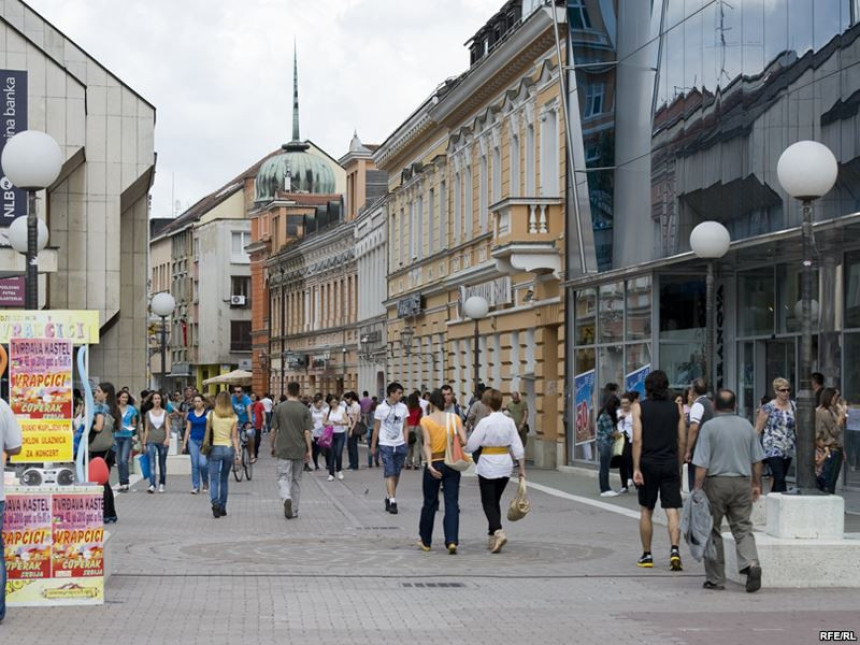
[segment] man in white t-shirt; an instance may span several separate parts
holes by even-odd
[[[264,431],[267,432],[271,429],[272,416],[274,404],[270,394],[266,393],[264,397],[260,400],[263,406],[265,418],[264,423]]]
[[[406,421],[408,414],[407,406],[401,402],[403,394],[403,388],[398,382],[392,382],[387,389],[387,398],[377,406],[374,416],[374,422],[371,451],[375,454],[378,448],[383,464],[387,496],[385,500],[385,510],[392,514],[397,514],[396,490],[408,450],[408,444],[406,434]]]
[[[22,448],[22,434],[16,418],[8,404],[0,398],[0,447],[4,453],[0,462],[0,475],[4,469],[6,457],[19,454]],[[2,538],[3,520],[5,509],[4,480],[1,475],[0,478],[0,624],[5,617],[6,604],[5,599],[6,581],[7,577],[5,563],[2,558],[5,549]]]

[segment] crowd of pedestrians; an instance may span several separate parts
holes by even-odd
[[[257,460],[263,436],[270,432],[271,455],[276,459],[277,484],[286,519],[298,518],[302,473],[326,469],[328,482],[345,479],[344,470],[359,470],[359,444],[367,442],[367,468],[381,467],[385,488],[385,511],[398,515],[397,490],[403,470],[423,470],[423,496],[418,545],[430,551],[440,492],[444,500],[445,548],[454,555],[459,542],[459,471],[445,462],[448,443],[454,441],[475,459],[482,504],[488,523],[488,548],[497,554],[507,541],[501,522],[501,499],[513,471],[523,478],[529,414],[528,404],[519,392],[513,392],[506,406],[501,391],[481,386],[468,405],[460,405],[448,384],[431,392],[415,390],[406,397],[400,383],[390,383],[382,400],[363,391],[302,396],[298,383],[291,383],[277,405],[270,393],[260,396],[238,385],[209,398],[191,387],[166,395],[159,391],[143,391],[137,400],[126,387],[117,394],[112,383],[101,383],[95,392],[96,405],[93,424],[87,438],[91,455],[103,457],[109,467],[118,466],[120,493],[129,491],[129,464],[135,454],[145,455],[149,494],[166,492],[168,481],[168,456],[173,439],[179,451],[191,457],[191,495],[208,494],[215,519],[227,515],[230,472],[239,455],[241,436],[247,440],[252,462]],[[104,485],[106,523],[117,521],[112,486]],[[79,433],[83,434],[82,404],[79,400]]]

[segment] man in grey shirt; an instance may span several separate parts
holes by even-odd
[[[285,518],[290,519],[298,517],[301,488],[301,479],[304,465],[310,461],[312,450],[312,432],[314,425],[310,410],[299,400],[300,388],[298,382],[289,382],[287,388],[287,400],[274,407],[271,432],[272,455],[277,458],[277,473],[280,496],[283,504]]]
[[[727,518],[736,542],[737,559],[740,572],[747,575],[746,592],[755,592],[761,587],[761,572],[751,520],[752,504],[761,496],[761,476],[764,453],[754,428],[747,420],[735,414],[736,396],[730,389],[720,389],[714,402],[716,416],[702,425],[692,462],[696,467],[695,489],[704,490],[709,502],[713,519],[712,539],[716,548],[716,560],[705,559],[706,580],[703,587],[707,589],[725,589],[725,561],[721,528],[723,517]]]

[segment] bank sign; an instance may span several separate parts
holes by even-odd
[[[0,90],[2,90],[2,137],[0,137],[0,155],[5,147],[6,141],[19,132],[26,130],[28,126],[27,115],[28,110],[27,77],[27,71],[0,70]],[[26,192],[13,186],[4,173],[0,178],[0,200],[2,200],[2,211],[0,211],[0,226],[6,227],[17,217],[27,214],[27,197]]]

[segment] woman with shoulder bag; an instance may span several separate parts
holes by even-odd
[[[484,399],[490,410],[490,414],[478,422],[465,448],[466,453],[473,453],[481,447],[481,455],[476,467],[481,495],[482,505],[488,521],[488,547],[492,553],[498,553],[507,542],[507,538],[502,528],[501,519],[501,499],[511,475],[515,459],[518,466],[518,476],[525,479],[525,452],[514,421],[500,411],[502,403],[502,393],[495,389],[488,389]]]
[[[117,403],[115,389],[111,383],[103,382],[98,385],[94,392],[95,401],[93,423],[88,439],[90,459],[98,456],[105,460],[109,474],[114,462],[114,430],[118,419],[122,419]],[[117,516],[113,491],[109,479],[103,486],[103,520],[105,524],[117,522]]]
[[[201,450],[205,435],[207,420],[207,411],[202,396],[198,394],[192,398],[193,408],[186,414],[186,425],[182,447],[183,454],[187,447],[191,460],[191,469],[192,485],[191,494],[199,494],[202,485],[203,493],[208,492],[207,456]]]
[[[418,545],[423,551],[430,551],[435,517],[439,504],[439,489],[442,485],[445,505],[443,524],[445,543],[448,553],[457,554],[459,523],[459,490],[461,473],[445,464],[446,449],[449,435],[453,435],[452,440],[459,442],[461,446],[466,444],[466,438],[461,419],[455,414],[444,412],[445,405],[444,394],[437,388],[429,396],[430,414],[421,418],[419,422],[422,429],[422,447],[426,465],[423,477],[423,504],[420,517],[419,530],[420,537]]]
[[[843,461],[843,431],[846,420],[846,410],[842,404],[839,391],[831,387],[823,389],[820,401],[820,405],[816,410],[816,443],[827,452],[827,457],[822,466],[820,489],[834,495]]]
[[[786,379],[779,377],[773,380],[775,399],[762,406],[757,419],[755,429],[761,435],[763,448],[765,453],[765,463],[770,467],[773,478],[771,492],[787,492],[786,477],[795,451],[796,437],[796,407],[790,399],[791,386]]]
[[[208,458],[207,466],[210,484],[210,497],[213,515],[216,519],[227,515],[226,505],[228,497],[229,478],[233,461],[239,458],[238,417],[235,413],[229,392],[223,391],[217,395],[214,408],[207,416],[207,423],[202,451]]]
[[[164,493],[166,482],[166,465],[170,438],[168,433],[169,413],[163,407],[163,397],[159,390],[151,393],[151,406],[144,418],[144,445],[148,455],[150,466],[150,485],[146,491],[151,494],[156,492],[156,461],[158,466],[159,476],[158,493]]]

